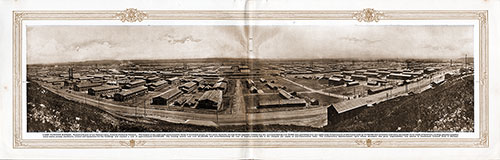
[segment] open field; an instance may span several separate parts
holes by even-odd
[[[308,97],[312,99],[313,98],[319,101],[319,105],[322,106],[324,106],[336,103],[344,100],[342,99],[332,97],[317,93],[298,93],[298,96],[301,97]]]
[[[336,94],[345,95],[345,96],[362,95],[366,95],[368,90],[369,89],[374,87],[370,87],[363,85],[357,85],[355,86],[351,86],[347,87],[343,86],[339,87],[332,87],[322,90],[325,92]]]
[[[281,85],[286,86],[286,90],[290,92],[296,91],[294,92],[300,92],[307,91],[307,89],[306,89],[301,86],[299,86],[295,84],[289,82],[280,77],[281,78],[276,78],[277,83],[279,83]]]
[[[320,90],[325,88],[328,87],[328,81],[317,80],[313,79],[298,78],[290,77],[292,78],[287,78],[297,83],[305,86],[316,90]]]

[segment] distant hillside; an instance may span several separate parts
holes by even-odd
[[[71,65],[101,65],[120,64],[127,63],[140,64],[151,64],[174,63],[250,63],[261,62],[265,63],[282,62],[316,62],[320,63],[337,62],[401,62],[405,62],[409,61],[423,63],[434,63],[449,62],[449,59],[407,59],[403,58],[381,59],[363,59],[341,58],[336,59],[334,58],[312,59],[257,59],[235,58],[196,58],[194,59],[146,59],[124,60],[99,60],[76,62],[55,63],[49,64],[28,64],[28,66],[47,66],[58,65],[62,66]],[[453,62],[462,62],[463,58],[461,59],[454,59]],[[472,62],[473,58],[469,58],[467,62]]]

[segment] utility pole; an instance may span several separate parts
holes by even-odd
[[[355,98],[356,96],[356,91],[354,85],[353,87],[353,92]]]
[[[215,112],[216,114],[216,122],[218,125],[218,107]]]
[[[134,114],[137,122],[137,113],[138,105],[136,105],[135,109],[135,113]],[[137,97],[134,97],[134,101],[133,102],[135,103],[133,103],[135,106],[136,98]]]
[[[465,68],[467,68],[467,54],[465,54],[464,60]]]
[[[407,84],[405,80],[405,92],[408,92],[408,82]]]

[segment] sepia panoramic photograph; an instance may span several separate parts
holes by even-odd
[[[468,25],[140,25],[77,25],[26,25],[27,101],[27,133],[46,132],[449,132],[474,133],[474,25]]]

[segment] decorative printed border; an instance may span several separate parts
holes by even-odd
[[[144,11],[131,8],[121,11],[100,11],[96,10],[90,11],[13,11],[13,124],[13,148],[146,148],[179,148],[183,147],[202,148],[221,148],[239,147],[243,148],[254,147],[278,147],[282,148],[293,147],[323,147],[327,148],[344,147],[360,148],[367,147],[398,148],[418,147],[427,148],[454,147],[458,148],[465,147],[489,147],[488,88],[488,34],[488,10],[482,10],[400,10],[376,10],[369,8],[358,11],[353,10],[331,11],[203,11],[168,11],[152,10]],[[227,139],[144,139],[135,140],[109,139],[23,139],[22,134],[22,40],[22,26],[24,20],[119,20],[125,23],[135,23],[147,20],[356,20],[363,23],[375,23],[381,20],[478,20],[479,24],[479,77],[479,131],[479,138],[381,138],[374,139],[344,138],[305,139],[300,138],[292,139],[259,139],[255,138]]]

